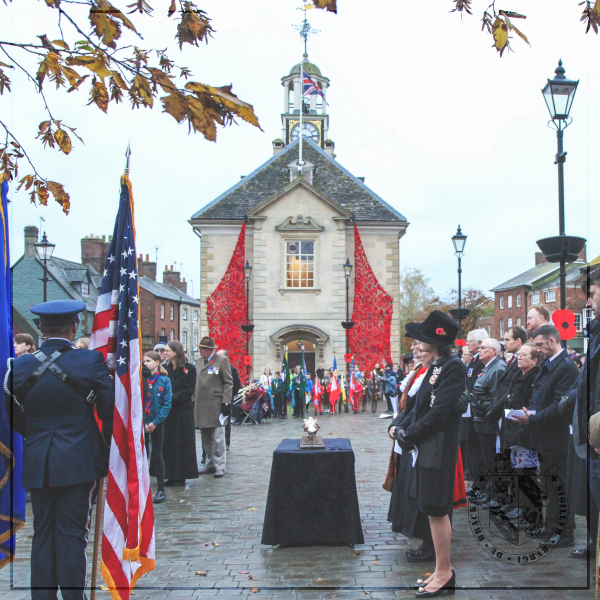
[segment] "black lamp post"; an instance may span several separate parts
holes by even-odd
[[[461,262],[464,252],[464,248],[466,244],[467,236],[462,233],[460,225],[458,225],[457,232],[452,238],[455,254],[458,259],[458,309],[450,309],[450,313],[453,318],[458,321],[459,329],[458,338],[462,340],[462,320],[466,318],[470,313],[470,309],[462,308],[462,283],[461,279],[462,275],[462,267]]]
[[[47,267],[47,263],[52,257],[56,245],[49,242],[44,231],[41,242],[34,244],[39,259],[43,262],[44,272],[44,277],[39,279],[43,282],[43,301],[47,302],[47,285],[49,281]]]
[[[246,282],[246,324],[241,325],[242,330],[246,333],[246,355],[249,356],[249,338],[255,326],[249,322],[249,284],[252,268],[247,259],[243,268]],[[249,381],[249,375],[251,370],[251,366],[247,364],[247,374],[246,372],[248,383]]]
[[[346,262],[343,266],[344,271],[344,275],[346,279],[346,320],[341,323],[346,332],[346,354],[349,354],[350,351],[349,346],[349,330],[353,328],[354,322],[350,321],[349,310],[349,284],[353,266],[350,262],[348,257]],[[349,362],[346,362],[346,366],[347,374],[349,374],[350,364]]]
[[[579,81],[570,80],[565,77],[565,70],[562,65],[562,60],[559,60],[558,66],[555,70],[555,78],[550,80],[542,90],[551,118],[548,126],[557,130],[557,153],[554,161],[558,166],[559,218],[559,235],[536,241],[539,247],[549,262],[560,262],[560,309],[566,309],[566,263],[574,262],[585,245],[586,239],[565,234],[564,193],[564,164],[567,153],[563,151],[563,131],[573,121],[569,115]]]

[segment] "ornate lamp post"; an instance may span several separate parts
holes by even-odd
[[[353,328],[354,322],[350,321],[349,310],[349,285],[351,274],[353,267],[348,258],[346,262],[343,266],[345,279],[346,279],[346,320],[341,323],[346,332],[346,354],[349,354],[350,351],[349,346],[349,330]],[[347,374],[349,374],[350,364],[349,362],[346,362],[346,366]]]
[[[564,164],[567,153],[563,151],[563,131],[573,121],[569,115],[579,81],[568,80],[565,76],[565,70],[562,65],[562,60],[559,60],[558,66],[555,70],[555,78],[548,81],[542,92],[551,117],[548,126],[555,129],[557,133],[557,152],[554,163],[558,165],[559,226],[559,235],[536,241],[539,247],[549,262],[560,262],[560,309],[566,309],[566,263],[574,262],[587,241],[583,238],[565,235],[564,194]]]
[[[462,269],[461,262],[464,252],[464,248],[466,244],[467,236],[462,233],[460,225],[458,225],[457,232],[452,238],[455,254],[458,259],[458,309],[450,309],[450,313],[453,318],[458,321],[459,327],[458,337],[462,340],[462,320],[466,318],[470,313],[470,309],[462,308],[462,283],[461,279],[462,275]]]
[[[47,302],[47,285],[49,281],[47,267],[47,263],[52,257],[56,245],[49,242],[44,231],[41,242],[34,244],[39,259],[42,261],[44,269],[44,277],[39,279],[43,282],[43,301]]]
[[[246,282],[246,323],[241,325],[242,330],[246,333],[246,355],[249,356],[249,338],[255,326],[249,322],[249,283],[251,275],[252,269],[247,259],[243,268]],[[251,365],[247,364],[246,372],[248,382],[251,369]]]

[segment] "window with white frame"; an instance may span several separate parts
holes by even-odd
[[[182,318],[183,320],[187,320],[188,318],[188,310],[187,308],[183,308],[182,311]]]
[[[173,329],[171,329],[170,335],[170,339],[172,342],[175,338],[175,330]]]
[[[516,322],[517,326],[521,326],[522,324],[522,319],[521,317],[517,317]]]
[[[160,336],[164,337],[166,335],[166,331],[165,328],[161,328],[160,332]]]
[[[521,294],[517,294],[516,297],[516,307],[519,308],[521,307]]]
[[[183,331],[182,336],[182,342],[183,350],[186,351],[187,351],[187,338],[188,336],[187,331]]]
[[[175,316],[174,305],[170,305],[170,320],[174,320]]]
[[[555,290],[550,290],[552,291],[547,291],[545,294],[545,301],[546,303],[551,302],[555,302],[556,298],[556,294]]]
[[[538,293],[533,293],[531,296],[531,306],[540,304],[540,294]]]
[[[585,308],[583,312],[583,326],[586,327],[589,323],[594,318],[593,313],[591,308]]]
[[[199,311],[195,310],[193,312],[193,322],[198,322],[198,312]]]
[[[502,295],[499,299],[499,307],[500,309],[504,309],[504,298]]]
[[[575,321],[574,325],[575,325],[577,331],[582,331],[582,315],[578,313],[575,313]]]
[[[83,281],[81,283],[81,294],[86,296],[90,294],[90,289],[89,282]]]
[[[499,321],[500,337],[503,337],[504,335],[504,319],[500,319]]]
[[[163,319],[165,318],[165,304],[163,303],[161,303],[160,308],[160,318]]]
[[[198,331],[194,331],[193,336],[194,346],[195,348],[198,344]]]
[[[315,241],[286,241],[286,287],[291,288],[314,288],[314,281],[315,255],[314,253]]]
[[[513,304],[513,296],[511,295],[509,295],[507,299],[507,308],[510,309],[512,308]]]
[[[508,318],[507,321],[507,328],[511,328],[513,325],[513,320],[512,318]]]

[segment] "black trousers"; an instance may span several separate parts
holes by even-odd
[[[71,486],[34,488],[30,488],[34,518],[34,531],[31,555],[31,600],[56,600],[59,586],[64,600],[88,600],[85,594],[86,576],[86,551],[93,501],[97,493],[97,480]]]
[[[300,397],[300,390],[294,390],[294,398],[295,404],[294,411],[294,415],[303,419],[304,415],[304,398]]]
[[[165,465],[163,455],[164,433],[164,424],[161,423],[150,433],[145,432],[145,443],[148,459],[149,457],[151,472],[157,477],[157,485],[158,491],[164,491],[165,473]]]
[[[496,455],[496,433],[477,433],[479,440],[481,457],[483,457],[483,463],[489,470],[493,472],[496,465],[495,457]],[[491,478],[487,481],[487,489],[482,490],[486,493],[490,493]]]
[[[276,416],[280,416],[283,414],[282,411],[282,394],[280,393],[276,393],[274,397],[274,411]]]
[[[564,532],[565,536],[572,536],[575,529],[574,514],[573,510],[568,510],[568,497],[566,507],[568,511],[568,517],[565,513],[565,505],[560,503],[560,499],[550,482],[546,482],[547,510],[547,519],[549,527],[553,527],[558,522],[564,526]],[[567,451],[565,450],[564,454],[545,454],[539,453],[540,463],[540,474],[555,465],[559,468],[556,472],[562,483],[563,489],[566,485],[567,475]]]
[[[231,435],[231,420],[232,416],[230,414],[230,416],[227,420],[225,426],[225,436],[226,448],[230,447]]]

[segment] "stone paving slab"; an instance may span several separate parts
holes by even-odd
[[[205,476],[193,481],[185,488],[167,488],[168,501],[155,507],[156,525],[156,569],[138,581],[132,600],[215,597],[220,600],[245,598],[310,600],[414,598],[411,583],[434,568],[434,563],[416,564],[405,561],[405,551],[420,544],[419,540],[409,540],[391,531],[387,516],[390,495],[380,487],[385,478],[391,443],[386,434],[388,422],[369,413],[320,416],[323,437],[350,437],[356,457],[356,479],[365,543],[354,547],[269,547],[260,543],[273,452],[282,438],[298,438],[303,433],[297,419],[267,421],[259,426],[234,427],[226,474],[223,479]],[[573,599],[593,598],[593,592],[588,588],[588,566],[586,561],[572,559],[567,549],[555,550],[539,562],[520,566],[502,564],[482,551],[470,532],[465,508],[454,513],[452,556],[459,587],[455,597],[496,600]],[[17,535],[17,561],[0,572],[0,598],[9,600],[29,599],[30,560],[32,517],[28,504],[27,526]],[[577,518],[576,538],[582,545],[585,539],[583,519]],[[97,598],[107,600],[111,595],[99,589]],[[310,527],[310,507],[306,507],[305,523]],[[91,572],[91,543],[88,548],[88,567]],[[206,576],[195,575],[196,571],[206,572]],[[200,456],[200,435],[196,438]],[[254,594],[249,588],[261,588]]]

